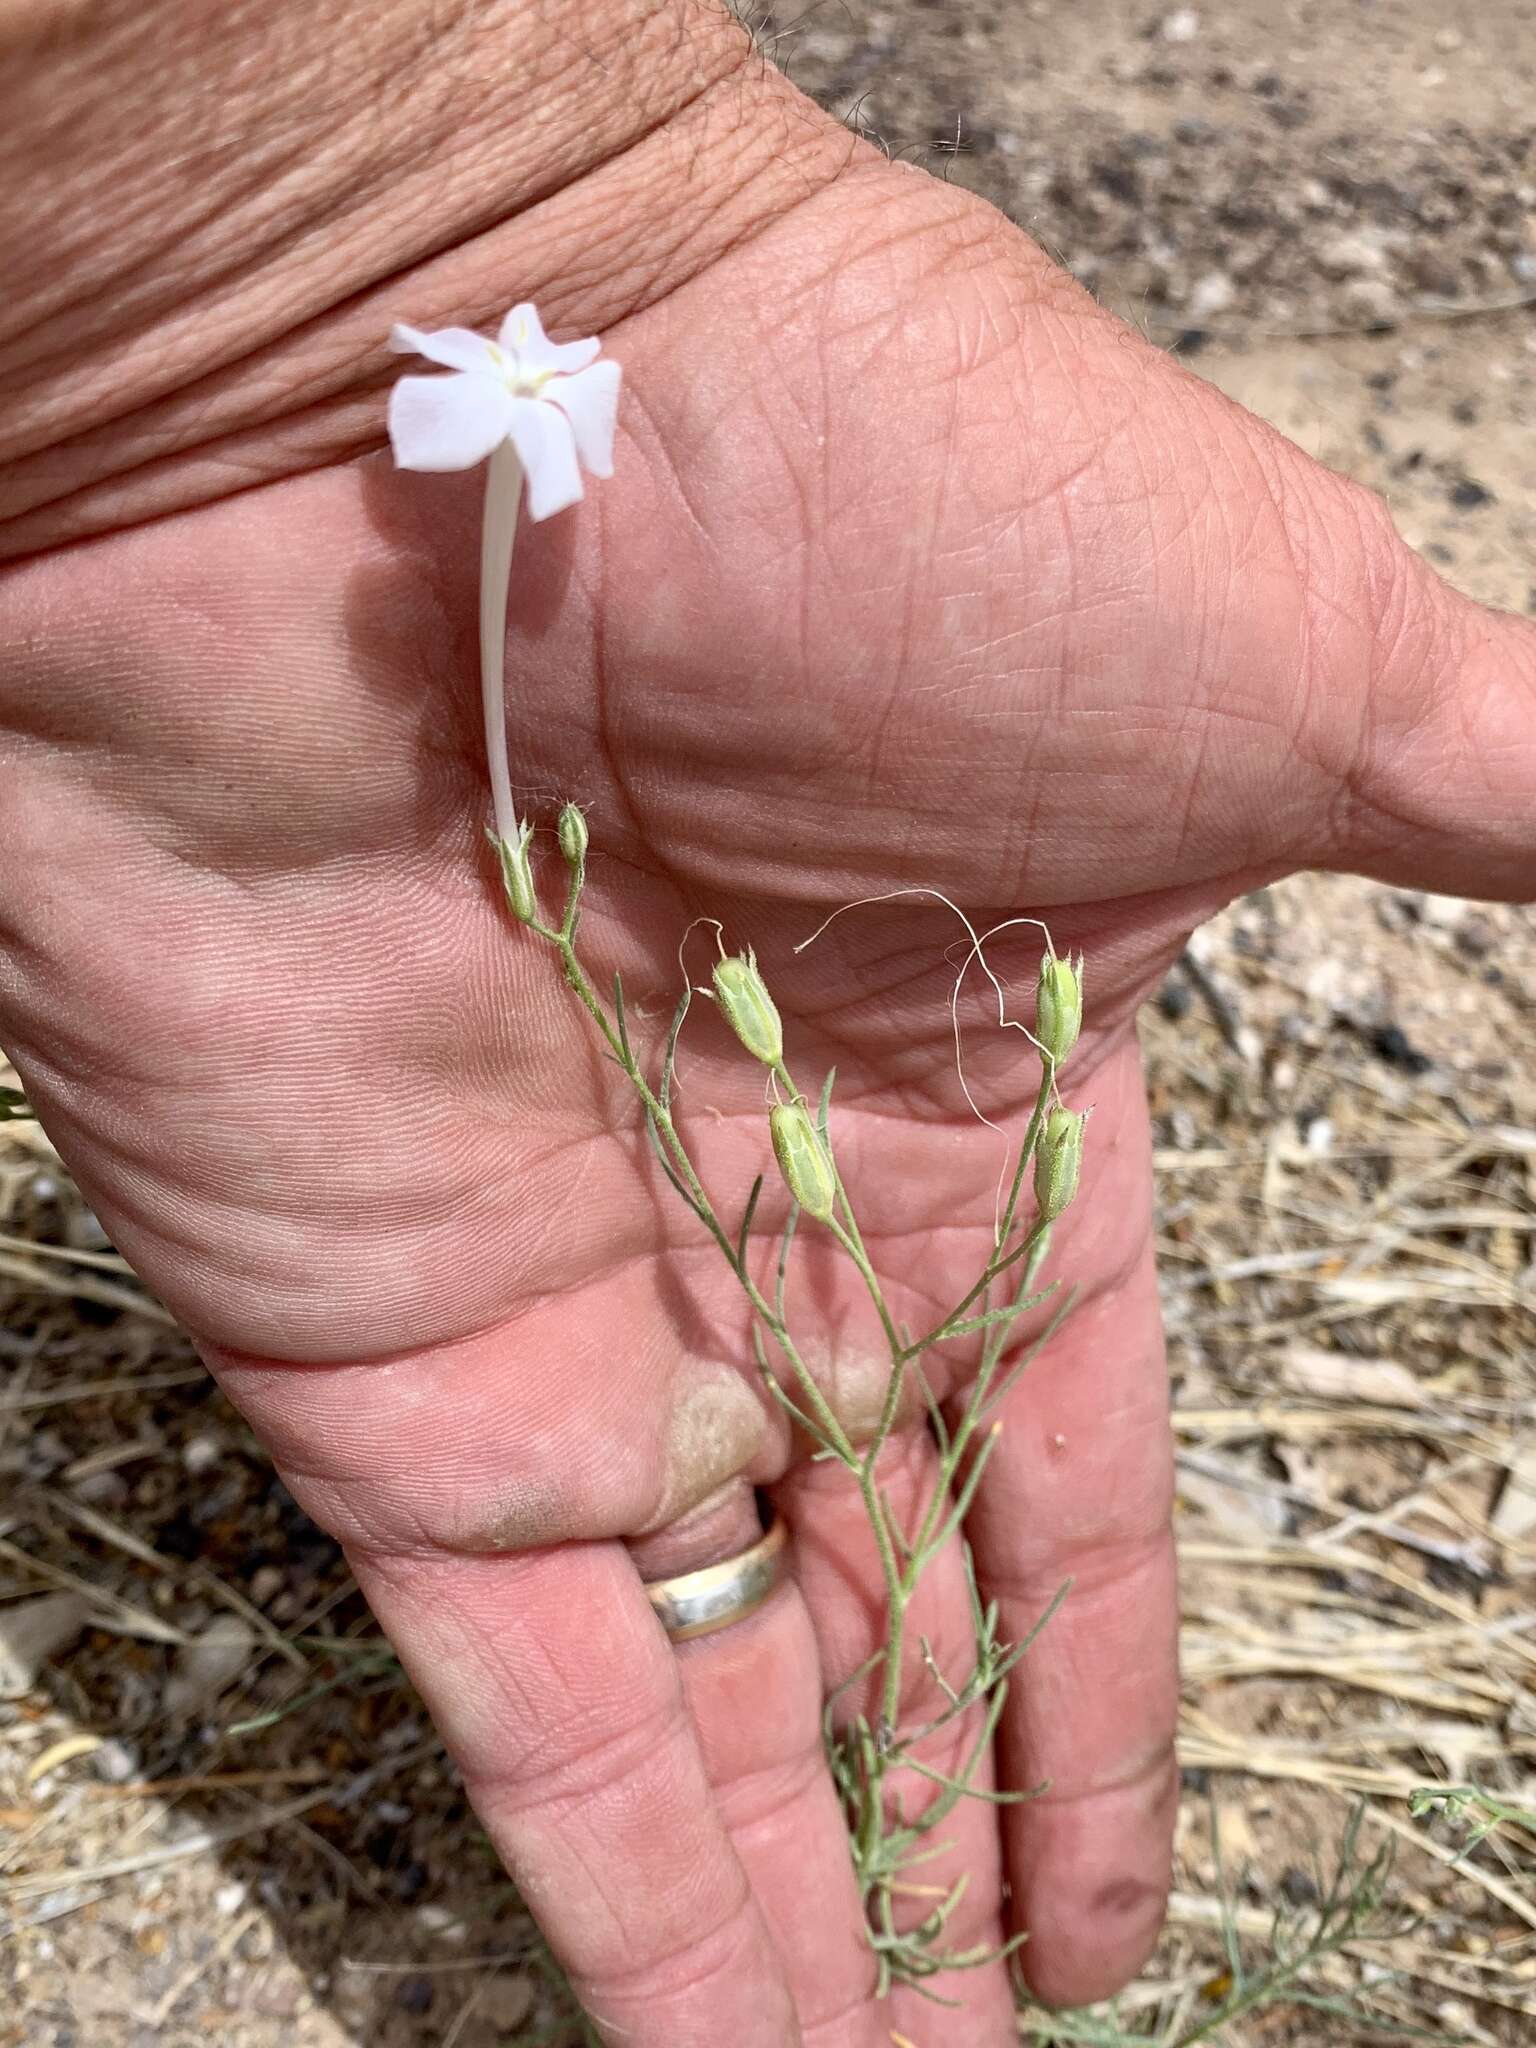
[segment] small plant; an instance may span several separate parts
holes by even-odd
[[[1489,1837],[1507,1829],[1515,1829],[1536,1841],[1536,1810],[1506,1802],[1473,1783],[1459,1786],[1423,1787],[1413,1792],[1408,1799],[1409,1814],[1417,1820],[1439,1812],[1451,1823],[1466,1829],[1461,1855],[1468,1854]]]
[[[1394,1859],[1391,1843],[1367,1859],[1358,1840],[1365,1808],[1356,1807],[1342,1837],[1334,1867],[1314,1905],[1301,1909],[1278,1905],[1258,1964],[1246,1960],[1221,1865],[1219,1831],[1213,1818],[1225,1967],[1199,1992],[1199,2011],[1176,2010],[1163,2025],[1147,2032],[1123,2027],[1113,2005],[1102,2011],[1027,2015],[1025,2038],[1044,2048],[1049,2044],[1087,2048],[1195,2048],[1198,2043],[1222,2044],[1234,2023],[1261,2009],[1284,2006],[1315,2012],[1356,2034],[1377,2034],[1394,2042],[1447,2039],[1444,2033],[1421,2030],[1371,2009],[1365,1985],[1338,1992],[1323,1989],[1316,1979],[1321,1965],[1356,1941],[1389,1939],[1407,1931],[1386,1907]]]
[[[752,1343],[764,1386],[819,1456],[842,1465],[861,1494],[885,1586],[885,1642],[826,1707],[826,1752],[843,1805],[883,1993],[896,1981],[921,1987],[939,1970],[981,1965],[999,1951],[949,1947],[945,1933],[966,1884],[921,1887],[912,1872],[935,1853],[934,1835],[962,1798],[1005,1802],[1032,1796],[980,1783],[1014,1668],[1029,1646],[1000,1639],[996,1604],[982,1602],[964,1543],[963,1527],[995,1442],[994,1409],[1060,1320],[1060,1305],[1016,1356],[1005,1358],[1023,1323],[1057,1294],[1057,1283],[1037,1286],[1054,1225],[1077,1193],[1086,1119],[1060,1102],[1057,1077],[1082,1028],[1082,963],[1058,956],[1047,937],[1030,1037],[1040,1057],[1040,1080],[981,1272],[937,1324],[914,1335],[893,1316],[838,1161],[831,1071],[810,1087],[789,1065],[781,1016],[752,952],[719,955],[708,995],[767,1081],[763,1162],[735,1220],[707,1189],[673,1109],[678,1042],[696,992],[686,985],[659,1053],[635,1047],[620,979],[600,987],[578,945],[589,855],[588,821],[573,803],[563,806],[555,829],[566,875],[558,914],[545,911],[532,859],[533,825],[516,810],[508,769],[504,675],[506,601],[519,506],[537,521],[582,496],[581,471],[609,475],[620,373],[592,341],[551,344],[530,305],[513,308],[494,343],[465,330],[394,329],[392,345],[421,354],[453,374],[400,379],[390,400],[390,433],[400,466],[440,471],[488,464],[482,547],[480,634],[482,702],[494,821],[490,833],[513,918],[544,946],[635,1095],[655,1156],[675,1193],[717,1247],[753,1310]],[[883,1336],[890,1365],[878,1422],[866,1441],[855,1444],[809,1367],[789,1306],[788,1277],[798,1229],[824,1231],[855,1270]],[[965,1556],[974,1639],[971,1669],[958,1681],[942,1672],[927,1642],[910,1642],[909,1616],[922,1574],[954,1542]],[[938,1451],[937,1482],[911,1519],[899,1517],[880,1484],[880,1458],[913,1396],[925,1409]],[[980,1359],[964,1405],[946,1417],[923,1370],[930,1353],[972,1339]],[[767,1257],[753,1229],[769,1171],[778,1171],[790,1198],[786,1221]],[[965,1757],[954,1776],[939,1772],[918,1753],[936,1734],[968,1722]],[[932,1702],[916,1721],[903,1720],[904,1681],[926,1671]],[[840,1720],[838,1699],[867,1684],[875,1703]],[[897,1773],[932,1788],[923,1802],[893,1796]],[[914,1926],[905,1903],[933,1899]],[[974,930],[969,960],[986,961]]]
[[[634,1046],[619,978],[601,995],[581,960],[577,940],[589,842],[568,805],[558,827],[568,876],[559,921],[544,917],[529,868],[527,892],[507,881],[507,902],[530,932],[550,947],[569,986],[637,1096],[655,1155],[675,1193],[711,1237],[751,1305],[757,1366],[768,1391],[822,1457],[841,1463],[858,1486],[880,1561],[886,1600],[886,1642],[828,1703],[824,1723],[828,1758],[847,1818],[851,1848],[878,1960],[880,1990],[996,1959],[997,1950],[948,1948],[944,1932],[964,1890],[964,1876],[942,1890],[918,1925],[902,1925],[900,1901],[914,1895],[913,1867],[933,1855],[933,1834],[965,1796],[1004,1804],[1032,1794],[988,1789],[977,1782],[1006,1702],[1009,1676],[1034,1638],[1011,1644],[999,1639],[997,1604],[981,1602],[962,1531],[995,1440],[994,1408],[1062,1319],[1059,1309],[1005,1367],[1004,1355],[1018,1324],[1057,1294],[1057,1283],[1036,1286],[1056,1222],[1076,1192],[1085,1121],[1056,1102],[1058,1065],[1044,1041],[1072,1049],[1061,1009],[1040,1016],[1041,1078],[983,1270],[947,1313],[917,1337],[895,1319],[868,1252],[854,1203],[838,1166],[832,1107],[836,1072],[828,1072],[813,1098],[787,1063],[780,1015],[753,955],[720,953],[711,995],[744,1050],[765,1069],[772,1098],[763,1136],[791,1200],[774,1255],[758,1259],[753,1230],[767,1174],[757,1175],[733,1227],[708,1191],[673,1111],[677,1049],[696,991],[685,986],[652,1076]],[[826,1231],[857,1272],[889,1349],[889,1370],[881,1414],[867,1442],[855,1445],[810,1369],[789,1310],[787,1284],[792,1251],[804,1220]],[[908,1618],[922,1574],[954,1540],[961,1544],[970,1592],[975,1661],[958,1685],[941,1672],[928,1644],[908,1641]],[[924,1404],[938,1450],[937,1482],[912,1521],[902,1522],[879,1484],[880,1458],[902,1413],[909,1385]],[[923,1360],[939,1346],[979,1337],[980,1363],[961,1412],[946,1420],[923,1370]],[[974,1736],[957,1775],[940,1774],[916,1753],[936,1733],[973,1716]],[[903,1678],[914,1650],[932,1683],[932,1711],[914,1724],[902,1721]],[[1041,978],[1080,1016],[1081,968],[1048,954]],[[920,1814],[898,1812],[889,1788],[898,1772],[914,1773],[936,1788]],[[838,1698],[868,1680],[878,1696],[876,1708],[838,1726]],[[1035,1203],[1028,1214],[1023,1195],[1033,1167]]]

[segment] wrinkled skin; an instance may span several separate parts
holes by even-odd
[[[756,1387],[740,1296],[650,1163],[631,1102],[541,947],[507,921],[486,852],[473,634],[478,479],[396,476],[379,457],[295,477],[22,563],[0,593],[11,670],[0,699],[3,1034],[48,1125],[120,1247],[184,1320],[305,1507],[338,1536],[463,1766],[474,1802],[593,2013],[631,2048],[873,2048],[901,2030],[925,2048],[977,2048],[1012,2038],[1002,1968],[954,1980],[955,2012],[901,1998],[880,2012],[817,1726],[822,1697],[875,1639],[879,1585],[858,1502],[837,1472],[808,1464]],[[1170,1464],[1134,1012],[1192,926],[1240,890],[1299,864],[1336,864],[1464,892],[1528,893],[1536,663],[1528,628],[1465,605],[1395,542],[1383,512],[1102,314],[997,216],[911,172],[863,160],[606,339],[628,376],[615,480],[519,543],[508,654],[515,787],[547,829],[560,796],[587,806],[595,845],[585,937],[599,983],[623,967],[637,1036],[654,1045],[675,997],[683,929],[704,914],[759,952],[808,1083],[836,1062],[839,1153],[899,1313],[917,1322],[961,1292],[984,1256],[1000,1153],[959,1092],[947,1008],[955,920],[920,897],[853,911],[804,955],[791,951],[839,903],[901,887],[940,887],[982,923],[1030,913],[1088,954],[1089,1025],[1063,1092],[1093,1110],[1085,1185],[1052,1257],[1083,1305],[1017,1389],[969,1531],[981,1579],[1016,1634],[1073,1581],[1016,1685],[996,1774],[1049,1790],[1023,1808],[972,1808],[951,1833],[972,1878],[956,1940],[1030,1930],[1024,1970],[1046,2000],[1103,1997],[1142,1963],[1160,1923],[1176,1794]],[[751,1531],[749,1481],[768,1488],[793,1528],[798,1579],[749,1622],[673,1652],[650,1619],[639,1579],[734,1550]],[[701,1002],[682,1055],[682,1119],[730,1222],[768,1156],[761,1079]],[[868,1309],[808,1235],[796,1298],[834,1397],[857,1427],[879,1372]],[[1027,1047],[966,997],[967,1078],[991,1118],[1018,1120],[1036,1082]],[[918,1622],[955,1667],[968,1630],[955,1557],[936,1572]],[[925,1484],[931,1446],[907,1427],[889,1457],[898,1501]],[[994,958],[1026,1007],[1038,936],[1003,938]],[[686,957],[703,981],[714,942],[701,930]],[[560,867],[546,829],[539,873],[553,895]]]

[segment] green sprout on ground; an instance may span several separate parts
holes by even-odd
[[[781,1017],[752,954],[722,955],[714,968],[712,997],[743,1048],[766,1070],[773,1100],[763,1138],[790,1195],[788,1216],[770,1259],[758,1257],[752,1230],[768,1173],[757,1174],[734,1227],[707,1191],[673,1109],[677,1046],[696,991],[685,986],[652,1076],[632,1040],[621,981],[600,995],[576,946],[588,852],[587,822],[575,805],[564,806],[557,833],[568,876],[560,922],[544,919],[528,857],[529,827],[512,841],[493,835],[513,915],[554,951],[564,977],[639,1100],[651,1145],[675,1193],[716,1245],[754,1311],[753,1342],[763,1385],[821,1457],[842,1465],[858,1488],[880,1563],[885,1599],[885,1641],[827,1704],[824,1739],[842,1804],[883,1995],[895,1982],[923,1988],[939,1971],[983,1965],[1017,1947],[957,1949],[945,1936],[966,1882],[924,1886],[917,1874],[943,1847],[934,1837],[963,1798],[1007,1804],[1034,1794],[991,1789],[982,1776],[1013,1673],[1034,1637],[1010,1644],[999,1637],[997,1604],[981,1601],[962,1531],[996,1439],[995,1409],[1061,1320],[1070,1302],[1060,1302],[1016,1358],[1004,1359],[1018,1324],[1057,1296],[1058,1284],[1037,1285],[1055,1223],[1077,1193],[1086,1119],[1060,1103],[1056,1079],[1081,1030],[1081,965],[1046,952],[1037,992],[1034,1034],[1042,1074],[982,1271],[938,1323],[915,1336],[893,1316],[838,1163],[832,1106],[835,1072],[808,1090],[787,1063]],[[878,1422],[868,1440],[856,1445],[809,1367],[787,1303],[787,1278],[798,1231],[807,1225],[825,1232],[854,1268],[885,1339],[890,1369]],[[909,1618],[922,1574],[951,1543],[959,1543],[969,1585],[974,1648],[971,1670],[957,1683],[941,1671],[927,1641],[910,1642]],[[911,1519],[899,1517],[880,1482],[880,1459],[912,1396],[923,1404],[938,1452],[936,1484]],[[963,1407],[943,1412],[922,1365],[939,1346],[978,1337],[980,1360]],[[953,1775],[936,1770],[920,1753],[938,1734],[969,1721],[964,1761]],[[902,1719],[913,1664],[930,1680],[931,1710],[915,1722]],[[877,1697],[874,1709],[839,1722],[839,1700],[867,1683]],[[933,1901],[914,1921],[911,1902]],[[917,1802],[912,1781],[932,1788]]]
[[[1413,1792],[1408,1799],[1409,1814],[1417,1820],[1439,1812],[1451,1823],[1467,1830],[1460,1854],[1464,1857],[1491,1836],[1513,1829],[1536,1841],[1536,1809],[1506,1802],[1474,1783],[1455,1786],[1423,1787]]]
[[[1332,1871],[1320,1885],[1317,1902],[1305,1908],[1277,1905],[1256,1962],[1246,1957],[1221,1861],[1219,1829],[1212,1814],[1225,1967],[1215,1980],[1180,1998],[1169,1991],[1164,2020],[1150,2030],[1123,2025],[1117,2001],[1106,2008],[1054,2014],[1029,2012],[1023,2038],[1045,2048],[1155,2048],[1190,2048],[1244,2038],[1227,2032],[1244,2018],[1266,2008],[1285,2007],[1326,2016],[1341,2030],[1398,2041],[1447,2040],[1445,2033],[1420,2030],[1369,2006],[1370,1991],[1390,1981],[1390,1973],[1376,1972],[1374,1985],[1359,1984],[1339,1992],[1323,1988],[1318,1981],[1321,1966],[1357,1942],[1389,1940],[1409,1930],[1387,1905],[1395,1852],[1390,1842],[1368,1859],[1360,1846],[1364,1804],[1354,1810],[1342,1836]]]

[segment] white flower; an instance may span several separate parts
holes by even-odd
[[[598,359],[601,343],[591,338],[563,344],[549,342],[534,306],[524,302],[507,314],[495,343],[463,327],[424,332],[402,324],[391,329],[390,347],[399,352],[417,353],[454,373],[444,377],[404,376],[396,382],[389,401],[388,426],[397,465],[413,470],[446,471],[471,468],[510,442],[526,478],[529,516],[537,522],[582,499],[581,467],[601,479],[611,475],[614,431],[621,373],[617,362]]]
[[[388,426],[397,465],[422,472],[468,469],[488,459],[481,544],[479,631],[482,706],[497,845],[510,906],[522,922],[537,922],[539,913],[527,851],[532,828],[519,818],[509,766],[505,680],[505,639],[510,573],[524,480],[530,519],[542,520],[582,499],[581,467],[597,477],[610,477],[621,368],[611,360],[599,360],[600,341],[590,338],[564,344],[549,342],[534,306],[523,302],[508,314],[494,343],[463,327],[424,332],[397,323],[389,341],[395,351],[417,353],[453,373],[444,377],[406,376],[397,381],[389,399]]]

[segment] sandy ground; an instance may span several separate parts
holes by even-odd
[[[1536,1804],[1536,1087],[1536,924],[1531,916],[1307,877],[1237,906],[1203,937],[1146,1019],[1179,1440],[1186,1585],[1186,1806],[1171,1934],[1120,2024],[1175,2041],[1222,1997],[1210,1809],[1220,1811],[1229,1909],[1261,1958],[1275,1907],[1304,1911],[1357,1792],[1371,1796],[1366,1846],[1398,1843],[1392,1907],[1421,1916],[1417,1934],[1357,1945],[1318,1980],[1341,1991],[1392,1966],[1408,1975],[1378,1995],[1389,2041],[1415,2025],[1489,2042],[1528,2040],[1536,2004],[1536,1844],[1514,1831],[1452,1871],[1457,1831],[1408,1819],[1413,1785],[1474,1779]],[[478,1840],[416,1704],[386,1662],[296,1653],[291,1639],[361,1634],[367,1626],[333,1546],[300,1516],[170,1326],[119,1272],[35,1131],[0,1125],[0,1619],[50,1593],[58,1645],[13,1669],[0,1706],[0,2048],[342,2047],[532,2041],[557,2009],[529,1957],[527,1925]],[[1468,591],[1536,614],[1536,17],[1522,0],[1456,13],[1429,0],[1178,8],[905,0],[898,6],[828,5],[762,25],[781,63],[836,110],[1004,207],[1104,298],[1317,455],[1383,492],[1411,542]],[[1229,2044],[1342,2040],[1343,2021],[1284,2003],[1228,2027]]]

